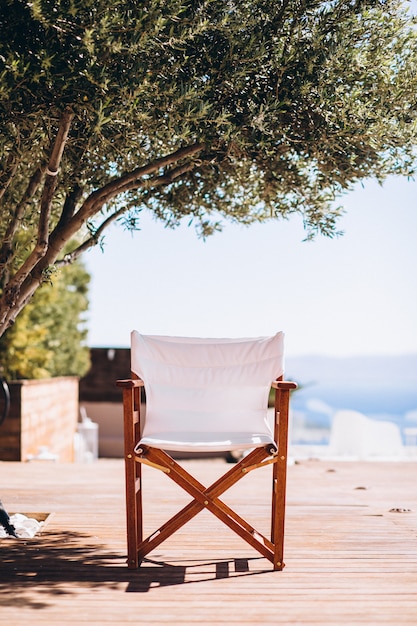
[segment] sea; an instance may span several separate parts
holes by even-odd
[[[417,445],[417,354],[405,355],[338,358],[322,356],[294,357],[287,360],[285,379],[297,381],[299,388],[292,394],[291,403],[292,422],[290,435],[293,444],[328,444],[334,418],[338,411],[347,410],[356,411],[373,420],[391,422],[398,427],[404,445]]]

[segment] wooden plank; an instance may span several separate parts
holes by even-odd
[[[126,568],[123,461],[102,460],[92,465],[41,463],[0,463],[1,497],[9,511],[52,513],[41,535],[29,540],[0,539],[0,589],[1,621],[15,626],[26,623],[51,625],[124,623],[157,624],[301,624],[334,625],[417,624],[417,491],[415,487],[416,463],[353,463],[308,461],[288,467],[287,511],[285,553],[286,568],[281,572],[272,571],[272,565],[206,510],[151,553],[139,571]],[[268,534],[271,478],[270,467],[252,472],[225,494],[224,500],[253,525]],[[143,490],[146,532],[151,532],[190,499],[161,472],[143,467]],[[224,460],[186,460],[183,465],[204,484],[212,484],[225,469]]]

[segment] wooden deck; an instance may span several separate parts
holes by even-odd
[[[1,498],[10,512],[50,514],[41,534],[31,540],[0,539],[0,622],[12,626],[22,624],[72,625],[85,624],[197,624],[331,624],[417,624],[417,466],[415,462],[393,463],[356,463],[305,460],[289,467],[285,570],[273,573],[270,564],[205,511],[155,551],[137,572],[125,567],[123,462],[119,460],[101,460],[93,465],[72,465],[48,463],[0,463]],[[262,530],[268,533],[267,510],[270,482],[270,467],[249,473],[224,499]],[[187,499],[161,472],[144,467],[145,504],[152,499],[156,506],[146,520],[151,531]],[[225,468],[222,460],[184,461],[205,484],[213,481]]]

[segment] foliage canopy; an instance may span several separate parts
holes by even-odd
[[[309,235],[334,235],[339,210],[333,200],[359,180],[372,176],[381,181],[389,174],[412,176],[416,166],[417,36],[414,21],[400,0],[150,0],[143,2],[95,0],[0,0],[0,281],[0,335],[12,323],[55,263],[69,263],[90,246],[99,243],[107,226],[116,219],[129,228],[139,228],[141,211],[147,209],[171,227],[186,216],[204,236],[220,228],[224,218],[246,223],[301,214]],[[82,233],[85,241],[64,254],[65,245],[77,234]],[[21,247],[17,233],[26,232],[28,245]]]

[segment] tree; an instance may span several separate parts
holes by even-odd
[[[297,213],[303,216],[308,236],[335,234],[341,209],[334,204],[335,198],[369,175],[381,181],[389,174],[412,176],[415,170],[417,82],[417,37],[414,21],[400,0],[150,0],[146,2],[115,0],[110,4],[105,0],[1,0],[0,35],[0,199],[0,335],[10,326],[55,265],[69,264],[89,247],[100,243],[107,226],[116,219],[129,228],[140,228],[140,211],[148,210],[171,227],[186,217],[205,236],[221,228],[222,220],[231,219],[247,224],[259,220],[285,218]],[[82,232],[83,242],[65,253],[67,243]],[[28,235],[29,246],[20,247],[18,235],[23,230]]]
[[[90,277],[79,260],[58,270],[52,283],[44,282],[18,317],[15,324],[0,338],[0,351],[1,373],[6,379],[37,378],[74,375],[81,376],[87,372],[90,366],[89,350],[87,346],[87,332],[85,314],[88,308],[87,294]]]

